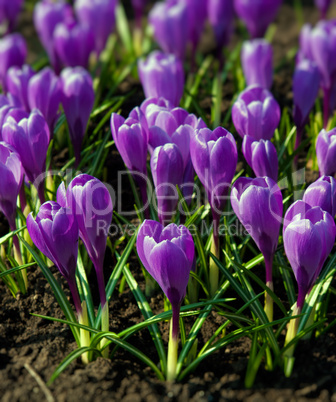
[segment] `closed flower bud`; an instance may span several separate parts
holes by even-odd
[[[332,176],[336,171],[336,129],[332,129],[331,131],[327,132],[326,130],[322,129],[317,138],[316,145],[316,153],[318,164],[319,169],[321,176]]]
[[[208,18],[209,20],[215,35],[217,46],[220,50],[229,43],[230,37],[233,31],[234,13],[233,0],[208,0],[207,5]]]
[[[253,39],[255,40],[245,41],[243,44],[241,52],[241,62],[247,86],[250,86],[255,84],[267,89],[270,89],[272,85],[273,75],[273,52],[271,44],[263,39]]]
[[[334,218],[336,214],[336,181],[333,177],[329,176],[323,176],[308,186],[305,192],[303,197],[303,201],[310,205],[311,207],[318,206],[323,210],[329,213]]]
[[[280,107],[272,95],[268,90],[258,86],[253,86],[245,89],[239,96],[232,108],[232,119],[235,127],[238,133],[242,138],[246,135],[253,137],[256,141],[262,139],[267,140],[271,139],[280,121]]]
[[[162,97],[168,100],[174,106],[178,106],[184,90],[184,74],[182,62],[175,56],[171,54],[167,54],[157,51],[155,51],[150,54],[146,60],[140,60],[138,63],[138,68],[140,80],[141,81],[146,98],[155,97],[157,98]]]
[[[6,78],[6,88],[13,98],[15,103],[21,105],[22,108],[28,112],[30,112],[30,108],[28,100],[28,87],[30,79],[34,76],[35,73],[29,65],[25,65],[21,67],[11,67],[8,71]]]

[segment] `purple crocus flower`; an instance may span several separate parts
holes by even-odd
[[[295,124],[301,130],[307,122],[311,110],[314,105],[318,92],[320,84],[320,73],[315,63],[307,59],[304,59],[297,64],[295,70],[293,80],[293,95],[294,107],[293,116]]]
[[[70,183],[66,191],[64,183],[59,186],[57,193],[57,201],[61,206],[70,208],[77,221],[79,230],[79,235],[82,240],[93,263],[96,272],[101,302],[101,307],[104,308],[106,301],[106,296],[103,269],[103,265],[107,238],[112,218],[113,207],[111,197],[107,188],[101,181],[87,174],[82,174],[75,177]]]
[[[257,178],[253,179],[249,178],[241,177],[234,184],[231,193],[231,205],[238,218],[257,245],[264,257],[266,272],[266,285],[273,290],[272,269],[273,258],[277,247],[280,227],[282,221],[283,205],[282,194],[277,184],[270,177]],[[270,322],[273,318],[273,304],[272,299],[266,294],[265,310]]]
[[[0,175],[1,179],[0,184],[0,210],[8,220],[11,230],[15,230],[16,226],[15,222],[17,198],[22,184],[23,176],[23,170],[20,158],[16,151],[6,142],[0,141]]]
[[[9,69],[6,78],[6,88],[7,90],[15,100],[13,101],[17,104],[19,104],[28,112],[30,112],[30,108],[28,100],[28,85],[30,80],[34,75],[35,73],[32,68],[28,65],[24,65],[22,68],[14,66]]]
[[[240,19],[244,21],[248,30],[250,34],[251,38],[263,37],[269,25],[274,19],[283,0],[234,0],[235,10]]]
[[[326,259],[330,253],[335,241],[336,229],[334,221],[331,215],[317,206],[313,207],[300,200],[294,203],[288,210],[285,215],[285,224],[283,230],[283,238],[285,251],[294,273],[299,288],[297,303],[299,313],[303,306],[306,294],[310,291],[320,272]]]
[[[77,265],[78,245],[78,240],[79,234],[77,222],[74,216],[68,208],[64,208],[54,201],[48,201],[41,206],[35,220],[30,212],[27,218],[27,228],[30,236],[37,248],[48,258],[53,262],[67,281],[71,292],[77,313],[80,316],[82,312],[81,304],[76,284],[75,274]]]
[[[182,97],[184,88],[184,72],[182,63],[176,56],[158,51],[155,51],[150,54],[146,60],[138,60],[138,70],[140,79],[146,98],[155,97],[157,98],[162,97],[168,100],[173,106],[178,106]]]
[[[243,141],[242,147],[242,151],[246,160],[248,164],[252,169],[257,177],[267,176],[277,182],[278,176],[278,159],[276,149],[272,142],[268,140],[262,140],[256,141],[252,136],[245,135]]]
[[[154,183],[157,202],[157,208],[159,221],[164,225],[165,223],[170,221],[172,217],[178,202],[178,194],[176,189],[176,185],[181,187],[183,180],[183,159],[179,148],[174,144],[169,143],[156,148],[155,149],[152,155],[150,164]]]
[[[7,91],[6,84],[6,76],[9,68],[14,66],[21,67],[23,65],[27,55],[27,48],[26,43],[23,37],[17,33],[6,35],[4,38],[0,39],[0,82],[2,86],[3,91]]]
[[[170,224],[164,228],[163,225],[155,221],[145,220],[139,230],[137,241],[137,251],[141,261],[148,272],[157,282],[170,302],[172,307],[172,316],[168,355],[167,380],[174,380],[176,373],[176,366],[179,332],[179,314],[181,304],[185,295],[191,269],[194,261],[195,249],[192,236],[187,228],[182,225],[178,226],[174,224]],[[169,352],[172,348],[175,352],[175,359],[169,358]]]
[[[86,128],[94,102],[94,93],[92,79],[89,73],[83,67],[76,67],[74,68],[67,68],[62,71],[61,78],[61,85],[62,91],[61,100],[67,120],[69,129],[70,136],[74,149],[76,160],[77,165],[80,160],[80,154],[82,142],[85,134]]]
[[[252,86],[245,89],[238,97],[232,108],[232,119],[235,127],[238,133],[242,138],[246,135],[249,135],[258,140],[262,139],[267,140],[271,139],[280,121],[280,107],[270,92],[266,89],[259,86]]]
[[[321,14],[321,18],[322,20],[326,18],[326,15],[329,8],[332,0],[315,0],[315,4],[318,9],[319,9]]]
[[[231,35],[233,31],[234,13],[233,0],[208,0],[207,5],[207,11],[209,20],[214,32],[218,50],[220,52],[224,46],[228,45]]]
[[[88,67],[89,57],[95,46],[93,30],[87,25],[78,23],[74,21],[71,21],[66,23],[61,23],[56,26],[53,36],[55,49],[59,58],[65,66],[73,67],[80,66],[86,68]]]
[[[329,176],[323,176],[308,186],[305,192],[302,200],[312,207],[319,206],[323,210],[329,213],[334,218],[336,214],[336,181],[333,177]]]
[[[104,50],[108,37],[114,29],[115,23],[115,11],[117,0],[75,0],[75,11],[81,24],[89,26],[94,35],[95,46],[94,47],[97,54],[98,55]]]
[[[263,39],[253,39],[255,40],[245,41],[243,44],[241,52],[241,63],[247,86],[250,86],[255,84],[260,86],[269,90],[271,88],[273,79],[273,52],[271,44]]]
[[[132,5],[133,7],[136,24],[138,28],[141,27],[141,23],[142,17],[144,13],[145,7],[147,3],[148,0],[131,0]]]
[[[316,145],[316,153],[320,174],[322,176],[326,175],[327,176],[335,174],[336,170],[336,128],[335,128],[328,132],[326,130],[322,129],[317,138]]]
[[[330,110],[330,102],[331,90],[335,79],[336,67],[336,61],[334,57],[336,50],[336,25],[334,21],[320,21],[313,30],[312,29],[306,40],[310,47],[310,54],[313,60],[316,64],[319,70],[321,77],[321,84],[324,94],[324,103],[323,107],[324,117],[324,128],[326,128],[328,121]]]
[[[38,191],[39,197],[42,204],[44,201],[44,178],[38,177],[45,172],[45,165],[47,152],[50,140],[50,134],[48,126],[42,115],[37,111],[33,111],[30,115],[28,119],[23,119],[18,123],[11,117],[7,118],[2,130],[2,136],[5,141],[13,146],[20,156],[23,167],[29,181],[34,184]]]
[[[61,69],[61,62],[55,50],[53,37],[54,31],[57,25],[66,21],[73,20],[73,15],[72,6],[63,0],[55,2],[52,0],[42,0],[36,4],[33,15],[34,25],[40,40],[47,52],[51,63],[57,75]]]
[[[11,118],[15,120],[18,124],[22,119],[30,117],[29,116],[29,114],[24,110],[22,108],[14,107],[10,105],[5,105],[0,108],[0,141],[2,138],[2,132],[4,125],[7,121],[7,119]]]
[[[179,59],[183,60],[185,56],[188,39],[188,32],[189,28],[188,23],[188,11],[186,2],[175,0],[167,0],[165,1],[156,3],[149,14],[149,21],[154,30],[154,36],[159,45],[164,52],[175,54]]]
[[[205,21],[207,17],[207,2],[203,0],[183,0],[187,4],[188,26],[188,39],[192,46],[192,53],[194,58],[195,52],[201,36],[204,26]]]
[[[0,22],[4,21],[3,20],[7,21],[8,27],[8,31],[11,32],[14,28],[15,27],[18,15],[20,13],[22,6],[24,0],[14,0],[10,1],[2,0],[0,3]]]
[[[51,136],[58,117],[58,111],[61,98],[61,84],[59,79],[50,67],[46,67],[36,74],[29,80],[28,89],[28,101],[30,109],[38,109],[44,117],[48,124]]]
[[[147,195],[147,155],[148,141],[145,117],[139,108],[135,108],[127,119],[126,119],[116,113],[112,113],[110,122],[112,135],[116,146],[126,166],[131,172],[135,180],[139,186],[146,214],[148,212],[147,205],[148,200]]]

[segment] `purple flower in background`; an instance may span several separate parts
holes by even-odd
[[[2,90],[6,92],[6,77],[8,69],[15,66],[20,67],[24,64],[27,54],[27,48],[26,43],[23,37],[17,33],[6,35],[4,38],[0,39],[0,81],[2,86]]]
[[[158,51],[154,51],[148,56],[146,60],[138,60],[138,70],[140,79],[146,98],[154,97],[158,98],[162,97],[168,100],[173,106],[178,106],[184,90],[184,72],[182,63],[176,56]]]
[[[141,20],[144,13],[145,7],[147,3],[148,0],[131,0],[134,12],[136,23],[136,24],[138,28],[141,27]]]
[[[329,176],[323,176],[308,186],[303,196],[303,201],[310,205],[311,207],[318,206],[323,210],[329,213],[334,218],[336,214],[336,181],[333,177]]]
[[[80,155],[81,147],[90,115],[94,102],[94,93],[92,79],[89,73],[81,67],[76,67],[74,68],[67,68],[62,71],[61,78],[61,83],[62,93],[61,100],[68,124],[70,136],[74,148],[74,152],[76,159],[76,163],[78,164],[80,160]]]
[[[308,59],[312,61],[313,61],[313,57],[311,53],[310,38],[312,28],[310,24],[304,24],[300,31],[299,42],[300,43],[298,52],[296,58],[296,62],[298,63],[304,59]]]
[[[60,23],[73,20],[74,19],[72,8],[68,3],[62,0],[55,2],[51,0],[42,0],[36,4],[33,15],[34,25],[40,40],[47,52],[51,63],[57,75],[61,69],[61,62],[55,50],[53,36],[56,26]]]
[[[3,140],[13,146],[20,156],[21,162],[28,179],[37,188],[41,202],[42,204],[44,201],[44,178],[39,177],[45,170],[45,165],[47,152],[50,140],[50,134],[48,126],[42,115],[37,111],[33,111],[30,115],[28,119],[22,119],[18,124],[13,118],[9,117],[3,127],[2,132]]]
[[[37,248],[54,263],[62,275],[63,275],[68,282],[78,316],[82,313],[81,304],[76,285],[75,273],[77,264],[78,246],[78,238],[79,234],[77,222],[73,214],[66,208],[61,207],[59,204],[53,201],[42,204],[35,220],[30,212],[27,218],[27,228],[30,236]]]
[[[31,78],[28,85],[28,101],[30,109],[34,109],[35,108],[39,110],[47,122],[49,127],[51,136],[53,135],[53,130],[58,117],[58,111],[61,98],[61,85],[59,77],[57,77],[53,70],[49,67],[45,67]]]
[[[95,46],[94,47],[98,56],[105,47],[108,37],[114,29],[115,23],[115,11],[117,0],[75,0],[75,11],[81,24],[89,26],[94,35]]]
[[[83,242],[87,250],[88,254],[94,265],[97,277],[101,303],[101,307],[104,308],[106,301],[106,296],[103,269],[103,265],[107,238],[112,218],[113,207],[111,197],[107,188],[101,181],[87,174],[82,174],[75,177],[70,183],[66,191],[64,183],[59,186],[57,193],[57,201],[61,206],[70,208],[77,221],[79,230],[79,235]]]
[[[232,120],[237,131],[240,136],[249,135],[258,140],[262,139],[267,140],[271,139],[280,121],[280,107],[270,92],[266,89],[259,86],[253,86],[245,89],[239,96],[232,108]]]
[[[16,226],[15,222],[17,198],[22,184],[23,176],[23,171],[21,161],[19,156],[9,144],[1,141],[0,144],[0,178],[1,176],[0,185],[0,210],[5,216],[9,223],[11,230],[15,230]]]
[[[7,90],[15,100],[15,103],[20,105],[24,109],[28,112],[30,112],[30,108],[28,100],[28,85],[30,80],[34,75],[35,73],[29,65],[23,65],[22,68],[14,66],[9,69],[6,76],[6,88]]]
[[[256,141],[252,136],[245,135],[243,141],[242,147],[242,151],[246,160],[248,164],[252,169],[257,177],[267,176],[277,182],[278,176],[278,159],[276,149],[272,142],[268,140],[262,140]]]
[[[250,34],[251,38],[263,37],[269,25],[274,19],[283,0],[234,0],[235,10],[240,19],[244,21],[248,30]]]
[[[112,135],[116,146],[125,164],[132,174],[135,180],[139,186],[144,208],[147,207],[147,164],[146,166],[147,156],[148,141],[145,117],[139,108],[136,108],[127,119],[124,118],[116,113],[112,113],[110,122]],[[139,116],[136,118],[133,116]]]
[[[169,143],[155,149],[151,157],[151,162],[150,162],[153,179],[157,201],[157,208],[159,220],[163,225],[171,220],[177,204],[178,202],[178,194],[176,188],[177,184],[180,188],[183,181],[183,159],[179,148],[175,144]]]
[[[243,44],[241,52],[241,63],[247,86],[250,86],[256,84],[264,88],[269,89],[271,88],[273,79],[273,52],[271,44],[263,39],[253,39],[255,40],[245,41]]]
[[[328,132],[326,130],[322,129],[317,138],[316,145],[316,153],[320,175],[323,176],[325,175],[328,176],[334,175],[336,171],[336,128]]]
[[[182,225],[178,226],[174,224],[170,224],[164,228],[162,224],[155,221],[149,220],[145,220],[141,226],[138,233],[136,246],[139,257],[145,268],[149,273],[157,282],[168,299],[171,303],[173,316],[172,321],[172,338],[177,342],[179,330],[179,316],[180,306],[185,295],[194,258],[195,252],[194,242],[192,236],[187,228]]]
[[[320,84],[320,73],[315,63],[307,59],[305,59],[298,63],[296,66],[293,79],[293,97],[294,107],[293,116],[296,126],[301,130],[307,122],[310,112],[314,105],[318,92]]]
[[[285,252],[293,270],[299,288],[297,306],[300,312],[303,306],[306,294],[310,291],[316,280],[321,270],[326,259],[330,253],[334,244],[336,231],[334,220],[330,214],[319,207],[311,207],[303,201],[299,200],[294,203],[288,210],[285,215],[285,222],[283,230],[283,237]]]
[[[315,5],[320,11],[321,15],[321,19],[325,19],[326,17],[327,12],[330,6],[332,0],[315,0]]]
[[[187,4],[188,24],[188,40],[191,42],[193,55],[194,54],[200,39],[204,26],[205,21],[207,17],[207,2],[203,0],[183,0]]]
[[[8,27],[8,31],[11,32],[14,28],[16,24],[17,18],[22,8],[22,5],[24,0],[13,0],[9,1],[7,0],[4,0],[0,1],[0,22],[5,21],[3,20],[7,21]]]
[[[154,36],[159,45],[164,52],[175,54],[178,58],[184,60],[188,39],[188,32],[189,28],[188,21],[188,11],[186,2],[175,0],[167,0],[165,1],[156,3],[149,14],[149,22],[154,30]]]
[[[209,20],[214,32],[218,49],[220,50],[229,43],[230,37],[233,31],[234,13],[233,0],[208,0],[207,5],[207,11]]]
[[[59,58],[65,66],[73,67],[80,66],[86,68],[88,67],[89,59],[91,53],[94,49],[95,44],[93,30],[89,26],[72,21],[67,23],[61,23],[57,25],[53,34],[55,50]]]

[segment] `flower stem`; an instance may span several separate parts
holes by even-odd
[[[217,265],[214,260],[210,257],[209,270],[210,290],[210,294],[211,298],[216,292],[218,288],[219,276],[219,270]],[[219,215],[214,212],[213,213],[213,237],[210,251],[218,260],[219,258],[219,231],[218,233],[219,227]]]
[[[294,363],[295,358],[293,357],[295,346],[296,345],[292,345],[290,348],[285,351],[284,356],[285,360],[284,365],[285,376],[289,378],[291,374],[293,369]],[[285,342],[285,346],[296,336],[299,322],[299,318],[295,318],[295,319],[290,320],[289,324],[288,324],[286,337]],[[292,315],[296,315],[300,314],[301,310],[301,308],[296,304],[293,310],[293,311]]]
[[[78,320],[79,324],[81,324],[87,326],[89,325],[88,318],[87,308],[85,300],[84,299],[81,305],[81,312],[78,316]],[[90,346],[90,332],[86,330],[81,328],[80,331],[80,346],[83,347]],[[86,352],[81,355],[83,364],[88,364],[90,360],[89,358],[89,354],[90,353]]]
[[[101,328],[102,332],[108,332],[109,330],[109,310],[108,303],[105,303],[105,304],[102,308],[101,324]],[[102,353],[103,357],[108,358],[109,352],[109,347],[105,347],[102,351]],[[106,338],[105,338],[101,340],[100,345],[102,349],[108,341]]]
[[[172,305],[172,317],[170,325],[169,340],[168,346],[167,363],[167,381],[174,381],[176,377],[176,372],[178,356],[179,329],[179,319],[180,305]]]
[[[272,255],[269,259],[265,258],[266,278],[266,286],[267,286],[273,291],[272,269],[273,257]],[[273,299],[267,291],[265,294],[265,303],[264,310],[268,318],[269,322],[273,322]]]
[[[330,98],[330,89],[328,88],[323,88],[323,125],[324,129],[326,129],[328,124],[329,116]]]

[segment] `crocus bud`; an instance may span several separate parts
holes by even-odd
[[[176,0],[169,0],[171,1],[157,2],[149,13],[149,21],[154,30],[154,36],[159,45],[164,52],[175,54],[179,59],[183,60],[185,56],[186,48],[188,40],[188,14],[187,5],[185,2]]]
[[[233,0],[208,0],[207,5],[208,18],[213,29],[215,35],[217,46],[220,50],[229,43],[230,37],[233,31],[234,13]]]
[[[258,140],[262,139],[267,140],[271,139],[280,121],[280,107],[272,95],[268,90],[258,86],[253,86],[245,89],[239,96],[232,108],[232,120],[237,131],[240,136],[249,135]]]
[[[325,19],[328,9],[330,6],[332,0],[315,0],[315,4],[316,6],[320,11],[321,15],[321,19]]]
[[[146,98],[155,97],[157,98],[162,97],[168,100],[172,105],[177,106],[179,105],[183,93],[184,85],[184,74],[182,62],[175,56],[171,54],[170,55],[159,51],[155,51],[150,54],[146,60],[139,60],[138,65],[138,70],[140,79]]]
[[[147,195],[147,150],[148,146],[147,127],[144,115],[138,107],[133,112],[134,115],[138,114],[138,118],[131,117],[131,116],[126,119],[116,113],[112,113],[110,122],[112,135],[116,146],[126,166],[131,172],[140,189],[143,205],[146,206],[148,200]]]
[[[105,47],[108,37],[114,29],[115,23],[115,11],[117,0],[75,0],[75,11],[81,24],[89,26],[94,35],[95,44],[94,48],[98,56]]]
[[[310,112],[314,105],[318,92],[320,84],[320,73],[315,63],[307,59],[304,59],[296,65],[293,80],[293,97],[294,107],[293,116],[295,124],[300,130],[307,122]]]
[[[74,149],[77,165],[80,160],[80,154],[82,142],[85,134],[86,128],[94,102],[94,93],[92,79],[89,73],[84,69],[80,67],[74,68],[67,68],[61,72],[61,85],[62,91],[61,100],[68,124],[70,136]]]
[[[55,50],[53,37],[54,31],[57,25],[73,18],[72,6],[63,0],[55,2],[52,0],[42,0],[36,4],[33,15],[34,25],[40,40],[47,52],[53,67],[57,74],[61,71],[61,62]]]
[[[157,208],[159,220],[163,224],[170,221],[175,210],[178,200],[178,194],[176,188],[176,184],[180,187],[183,181],[183,159],[179,148],[174,144],[166,144],[155,149],[152,155],[150,164],[154,183],[157,200]]]
[[[271,44],[263,39],[253,39],[255,40],[245,41],[243,44],[241,52],[241,63],[247,86],[250,86],[255,84],[267,89],[271,89],[273,78],[273,52]]]
[[[132,5],[134,12],[135,19],[138,27],[141,26],[141,20],[144,13],[145,5],[146,7],[147,0],[131,0]]]
[[[304,24],[300,31],[299,42],[300,43],[298,53],[296,57],[296,62],[298,63],[304,59],[308,59],[312,61],[313,61],[313,57],[311,52],[310,37],[312,29],[312,26],[309,24]]]
[[[253,137],[246,135],[243,140],[242,151],[247,162],[254,172],[256,177],[260,177],[267,176],[277,182],[278,176],[278,159],[276,149],[272,142],[268,140],[261,140],[257,141],[253,139]]]
[[[94,37],[93,32],[89,26],[72,21],[67,23],[61,23],[56,26],[53,36],[55,49],[58,56],[65,66],[73,67],[80,66],[86,68],[88,67],[89,57],[94,48]]]
[[[319,206],[323,210],[329,213],[334,218],[336,214],[336,181],[333,177],[329,176],[323,176],[308,186],[303,196],[303,201],[310,205],[312,207]]]
[[[182,225],[178,226],[172,223],[165,227],[158,222],[150,220],[145,220],[139,230],[137,238],[137,251],[141,261],[148,272],[155,279],[170,302],[172,306],[172,322],[170,342],[170,346],[176,342],[175,348],[177,353],[177,345],[179,329],[179,316],[180,306],[185,295],[194,258],[195,250],[193,239],[188,229]],[[175,375],[177,355],[172,363],[168,350],[168,369],[167,380],[173,379]]]
[[[23,119],[29,117],[29,115],[26,111],[21,108],[14,107],[9,105],[4,105],[4,106],[0,108],[0,139],[2,139],[2,130],[4,126],[4,125],[7,121],[7,119],[11,118],[18,123],[19,122]]]
[[[0,178],[1,176],[0,185],[0,210],[8,220],[11,230],[15,230],[16,227],[15,222],[17,198],[22,184],[23,176],[23,170],[20,158],[13,148],[7,143],[0,141]]]
[[[277,247],[280,227],[282,220],[283,207],[282,194],[277,184],[270,177],[257,178],[253,179],[249,178],[241,177],[234,183],[231,193],[231,203],[234,211],[238,218],[257,245],[264,257],[266,268],[266,283],[272,283],[272,260]]]
[[[234,0],[234,4],[236,12],[240,19],[244,21],[249,32],[252,38],[263,37],[269,25],[274,19],[283,0]]]
[[[26,43],[23,37],[17,33],[6,35],[4,38],[0,39],[0,80],[2,87],[5,92],[7,90],[5,81],[8,69],[13,66],[22,67],[26,58],[27,54],[27,48]]]
[[[14,0],[12,1],[2,1],[0,4],[0,14],[2,18],[0,19],[3,19],[7,21],[8,27],[8,31],[11,32],[14,28],[15,27],[18,15],[20,13],[22,6],[23,0]]]
[[[46,67],[29,80],[28,89],[28,101],[30,109],[34,109],[35,108],[39,110],[47,122],[52,136],[54,127],[58,117],[58,111],[61,98],[61,84],[59,79],[51,68]]]
[[[35,73],[29,65],[23,65],[22,68],[14,66],[9,69],[6,78],[6,88],[7,90],[15,100],[16,103],[21,105],[27,112],[30,112],[30,107],[28,101],[28,85],[30,80]]]
[[[336,171],[336,128],[328,132],[326,130],[322,129],[317,138],[316,145],[316,153],[319,170],[321,176],[332,176]]]
[[[285,215],[285,223],[283,231],[283,237],[285,252],[293,270],[298,284],[299,291],[298,295],[297,306],[300,312],[303,305],[306,294],[310,291],[323,266],[326,259],[330,253],[335,241],[336,230],[334,221],[331,215],[317,206],[311,207],[303,201],[299,200],[294,203],[288,210]]]
[[[82,174],[75,177],[70,183],[66,190],[63,182],[59,187],[57,193],[57,202],[64,207],[66,206],[70,208],[77,221],[79,230],[79,235],[82,240],[93,263],[96,272],[102,308],[106,305],[106,297],[103,270],[103,265],[107,238],[112,218],[113,207],[111,197],[107,188],[101,181],[89,175]]]
[[[190,144],[190,152],[193,165],[197,175],[207,192],[209,202],[213,210],[217,215],[221,214],[226,202],[228,191],[236,169],[237,161],[237,150],[235,140],[231,133],[220,126],[213,131],[206,128],[195,130],[195,135],[191,137]]]
[[[44,181],[44,178],[38,177],[45,172],[45,165],[47,152],[50,140],[50,134],[48,126],[42,115],[37,111],[33,111],[30,115],[28,119],[24,119],[17,123],[13,118],[9,117],[2,129],[2,136],[4,140],[13,146],[20,156],[22,164],[28,179],[38,189],[41,202],[44,202],[44,193],[41,185]]]
[[[81,315],[81,304],[76,285],[75,272],[76,272],[78,249],[78,238],[79,234],[77,222],[74,216],[68,208],[64,208],[54,201],[50,201],[43,204],[40,208],[35,220],[30,212],[27,218],[27,228],[30,236],[37,248],[53,262],[68,282],[73,298],[77,313]]]
[[[188,39],[191,43],[193,52],[195,52],[201,36],[204,26],[205,21],[207,17],[207,2],[203,0],[183,0],[187,4],[188,26]]]

